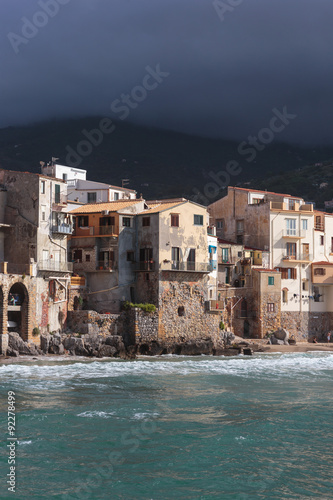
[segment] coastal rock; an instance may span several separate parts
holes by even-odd
[[[74,353],[75,355],[82,356],[89,356],[89,352],[85,347],[85,345],[83,339],[78,337],[66,337],[63,342],[63,347],[71,353]]]
[[[273,334],[270,338],[270,343],[273,345],[284,345],[284,341],[276,338]]]
[[[125,346],[123,342],[123,338],[120,336],[116,335],[112,335],[108,337],[107,337],[105,341],[106,346],[111,346],[115,348],[116,350],[117,357],[125,358],[126,357],[126,353]]]
[[[236,337],[233,333],[229,331],[223,330],[220,335],[222,340],[223,340],[226,345],[231,345],[234,341]]]
[[[18,351],[13,349],[10,347],[8,347],[6,353],[7,356],[15,357],[19,357],[19,353]]]
[[[117,351],[115,347],[109,345],[105,345],[105,344],[101,346],[98,352],[98,357],[113,357],[116,353]]]
[[[42,334],[40,337],[40,344],[42,352],[46,354],[49,352],[50,342],[51,336],[48,332],[47,334]]]
[[[38,353],[36,346],[33,344],[29,344],[24,341],[17,332],[9,332],[8,335],[8,347],[15,351],[19,352],[19,354],[30,355],[37,355]]]
[[[193,356],[202,355],[208,355],[213,354],[214,346],[213,342],[209,340],[205,341],[206,340],[196,340],[196,341],[179,344],[176,345],[176,354]]]
[[[283,341],[285,345],[288,345],[289,342],[288,341],[290,336],[288,331],[282,328],[277,329],[273,334],[276,339]]]

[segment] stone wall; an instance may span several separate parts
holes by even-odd
[[[68,328],[73,332],[76,333],[107,336],[112,335],[123,335],[123,330],[124,321],[122,317],[121,319],[119,314],[100,314],[95,311],[84,310],[68,311],[67,324]]]
[[[296,341],[305,341],[312,340],[313,336],[317,337],[319,342],[323,333],[326,334],[328,331],[333,330],[333,312],[316,313],[302,312],[304,313],[294,312],[281,312],[281,327],[285,328],[290,334],[295,336]]]
[[[210,314],[205,311],[205,277],[198,281],[184,281],[180,273],[169,273],[171,276],[164,276],[169,280],[160,281],[159,310],[159,319],[158,338],[166,343],[181,342],[210,337],[218,331],[220,319],[220,315]]]

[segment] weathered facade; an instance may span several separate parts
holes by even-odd
[[[333,263],[333,219],[332,215],[314,211],[312,205],[305,203],[303,199],[282,194],[263,192],[247,189],[229,187],[227,196],[209,206],[212,223],[216,224],[218,234],[234,243],[255,247],[259,250],[253,252],[253,260],[256,253],[269,256],[262,262],[261,266],[281,272],[280,305],[276,312],[276,325],[281,321],[281,326],[287,328],[299,340],[306,340],[316,334],[326,332],[333,327],[330,320],[333,309],[332,285],[330,277],[330,263]],[[261,329],[259,322],[262,315],[258,319],[257,331]],[[232,273],[225,281],[233,279]]]
[[[68,288],[72,266],[67,261],[67,236],[72,230],[71,218],[66,212],[66,183],[37,174],[0,170],[1,193],[0,198],[0,255],[1,265],[2,329],[1,333],[5,334],[8,328],[18,331],[24,339],[39,342],[38,334],[33,335],[34,328],[51,331],[61,329],[66,321]]]

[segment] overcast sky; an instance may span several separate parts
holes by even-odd
[[[333,65],[333,0],[220,0],[220,8],[215,8],[212,0],[0,0],[1,65],[0,80],[0,127],[34,122],[54,118],[100,115],[201,135],[242,140],[268,126],[274,108],[282,110],[285,105],[288,113],[297,115],[277,139],[308,144],[333,142],[333,101],[332,97]],[[134,93],[139,101],[131,100],[132,106],[126,104],[127,110],[112,112],[110,106],[123,95],[131,93],[136,86]],[[164,75],[155,87],[153,76],[145,80],[147,66],[156,69],[157,64]],[[145,91],[137,88],[144,81],[156,88]],[[223,14],[223,2],[227,7]]]

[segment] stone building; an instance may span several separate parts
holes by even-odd
[[[147,202],[148,207],[137,215],[138,244],[137,253],[138,264],[135,291],[136,302],[149,302],[155,304],[158,309],[158,340],[168,344],[176,341],[205,338],[218,330],[219,317],[208,313],[205,307],[207,296],[209,275],[213,269],[209,262],[207,230],[207,208],[184,199],[174,199],[161,201]]]
[[[135,259],[137,243],[137,235],[135,215],[144,209],[146,203],[141,198],[132,200],[121,200],[104,203],[86,204],[71,211],[75,219],[75,228],[69,244],[70,258],[73,262],[73,269],[75,274],[85,277],[89,289],[87,298],[89,307],[99,312],[106,312],[116,313],[120,311],[122,302],[134,300],[135,275]]]
[[[6,333],[8,328],[18,331],[24,339],[39,342],[38,335],[33,336],[34,328],[53,331],[62,328],[66,320],[68,289],[72,266],[67,260],[67,237],[72,231],[71,217],[66,211],[66,183],[46,176],[24,172],[9,171],[1,169],[0,174],[0,241],[1,287],[0,293],[1,307],[1,333]]]
[[[288,195],[248,189],[229,187],[227,196],[210,205],[208,209],[211,217],[211,223],[216,225],[217,233],[220,237],[235,243],[257,248],[268,255],[266,263],[262,266],[281,273],[280,297],[281,301],[281,316],[277,314],[276,325],[280,321],[282,326],[289,330],[298,340],[308,340],[314,334],[319,336],[333,327],[333,314],[332,287],[329,281],[318,281],[318,275],[327,272],[324,265],[321,272],[315,264],[319,262],[333,263],[333,215],[313,210],[313,205],[307,203],[301,198]],[[316,279],[313,270],[316,269]]]

